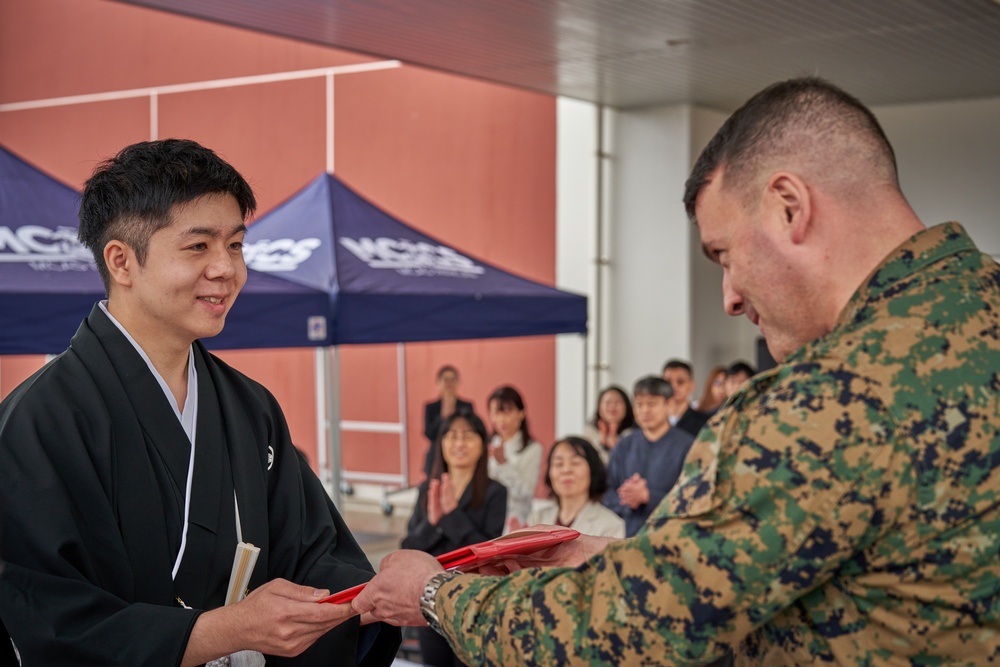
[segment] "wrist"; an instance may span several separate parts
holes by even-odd
[[[444,583],[461,574],[455,571],[443,571],[435,574],[428,580],[423,589],[419,603],[421,613],[431,629],[441,635],[444,635],[437,612],[436,603],[437,592]]]

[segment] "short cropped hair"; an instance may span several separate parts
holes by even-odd
[[[660,396],[668,400],[673,397],[673,390],[672,385],[661,377],[651,375],[642,378],[636,382],[633,388],[633,396],[637,397],[641,395]]]
[[[103,257],[104,249],[110,241],[117,240],[126,244],[133,250],[140,265],[145,263],[150,239],[154,233],[170,224],[172,208],[209,194],[229,194],[237,201],[244,221],[256,210],[256,200],[250,185],[233,167],[210,150],[191,140],[167,139],[133,144],[120,151],[116,156],[101,163],[86,183],[81,198],[78,236],[80,241],[91,250],[106,290],[110,290],[111,278]]]
[[[728,366],[725,371],[725,377],[731,377],[736,376],[744,373],[748,378],[753,376],[756,374],[756,370],[749,363],[742,361],[737,361]]]
[[[682,369],[687,371],[688,375],[693,377],[693,370],[691,364],[679,359],[670,359],[663,365],[662,372],[665,372],[669,369]]]
[[[698,195],[718,168],[724,168],[723,185],[731,190],[746,190],[773,162],[791,157],[795,160],[786,166],[797,164],[817,175],[881,181],[899,188],[895,154],[883,130],[872,112],[854,97],[820,78],[806,77],[776,83],[756,94],[728,118],[699,156],[686,183],[683,201],[688,217],[695,222],[695,206]]]

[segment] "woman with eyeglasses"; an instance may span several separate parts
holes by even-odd
[[[487,431],[482,421],[472,412],[463,410],[454,413],[443,420],[439,434],[431,477],[420,485],[418,499],[408,525],[408,532],[401,544],[402,548],[419,550],[437,556],[471,544],[499,537],[503,533],[507,503],[507,489],[487,475]],[[429,628],[417,628],[424,664],[436,667],[453,667],[461,665],[445,639]]]
[[[710,372],[708,376],[703,394],[695,405],[698,411],[708,415],[714,414],[721,406],[727,396],[725,383],[726,377],[726,367],[721,365],[713,368]]]

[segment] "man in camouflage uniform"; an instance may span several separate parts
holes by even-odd
[[[747,315],[761,330],[778,365],[743,386],[698,436],[678,485],[634,538],[612,542],[586,537],[559,548],[556,567],[524,569],[507,576],[439,575],[436,563],[404,551],[389,556],[355,608],[396,623],[421,623],[417,602],[469,664],[506,665],[698,665],[734,648],[737,665],[1000,665],[1000,268],[954,222],[925,229],[899,191],[893,151],[873,115],[860,102],[819,79],[800,79],[777,84],[756,95],[728,120],[697,161],[684,193],[688,214],[697,221],[706,254],[723,267],[726,312]]]

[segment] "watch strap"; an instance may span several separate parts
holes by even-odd
[[[437,614],[435,601],[437,593],[442,585],[460,574],[458,571],[444,571],[435,574],[430,578],[425,586],[421,596],[419,605],[422,615],[432,629],[439,634],[444,634]]]

